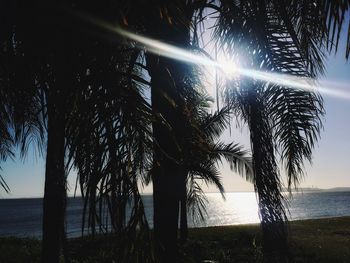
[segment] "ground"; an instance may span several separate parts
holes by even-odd
[[[218,262],[259,262],[261,258],[260,233],[259,225],[239,225],[237,226],[227,226],[200,228],[190,229],[189,242],[180,250],[186,262],[205,262],[205,260],[214,260]],[[294,257],[295,262],[350,262],[350,217],[333,218],[306,220],[290,222],[290,239],[291,251]],[[116,258],[113,252],[113,237],[105,237],[100,236],[93,239],[89,238],[81,239],[69,239],[68,245],[72,262],[113,262],[112,258]],[[40,256],[40,240],[9,237],[2,237],[0,240],[0,262],[39,262]]]

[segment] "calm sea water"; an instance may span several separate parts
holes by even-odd
[[[193,222],[190,217],[189,222],[190,227],[229,225],[252,223],[258,223],[259,221],[257,204],[255,194],[250,192],[242,193],[227,193],[225,202],[222,198],[220,194],[214,193],[207,194],[208,200],[206,222]],[[42,205],[42,199],[37,198],[35,199],[0,199],[0,236],[18,236],[41,237]],[[305,193],[296,193],[290,203],[289,211],[291,220],[341,216],[350,216],[350,192],[309,192]],[[82,198],[69,198],[67,209],[67,230],[68,236],[79,236],[81,232]],[[151,226],[153,209],[152,204],[152,196],[144,195],[144,203],[148,219]]]

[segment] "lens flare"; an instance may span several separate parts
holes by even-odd
[[[233,62],[224,59],[216,61],[207,56],[200,55],[172,45],[137,34],[131,32],[117,26],[112,25],[83,14],[79,14],[80,18],[86,21],[130,40],[135,41],[140,48],[144,48],[147,52],[153,53],[161,56],[193,64],[216,68],[220,70],[228,79],[233,78],[238,76],[242,76],[262,81],[287,87],[309,91],[317,91],[329,95],[345,99],[350,99],[350,93],[347,91],[334,88],[330,89],[327,87],[332,86],[332,82],[324,86],[319,85],[314,79],[294,76],[286,74],[266,72],[244,68]]]
[[[220,69],[224,74],[227,78],[234,78],[239,76],[240,75],[239,68],[240,68],[237,62],[236,64],[235,62],[223,59],[221,61],[221,59],[217,61],[219,65],[218,66]]]

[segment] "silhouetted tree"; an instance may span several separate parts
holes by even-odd
[[[210,107],[207,101],[208,97],[198,94],[196,99],[191,99],[190,108],[187,112],[191,112],[192,116],[188,127],[184,126],[185,132],[183,143],[181,147],[184,157],[182,167],[184,174],[183,190],[180,192],[184,195],[180,201],[180,241],[185,242],[187,238],[187,212],[191,213],[193,220],[204,220],[205,207],[206,199],[199,182],[203,182],[215,185],[222,195],[224,195],[224,188],[221,184],[220,174],[217,168],[217,164],[222,162],[222,159],[226,159],[230,165],[231,169],[247,179],[252,176],[252,169],[251,160],[238,144],[227,144],[220,142],[219,137],[229,124],[230,112],[230,107],[225,107],[213,114],[207,113]]]
[[[77,79],[76,66],[79,60],[78,54],[71,43],[75,43],[73,29],[68,26],[73,21],[66,18],[59,7],[53,3],[49,4],[38,1],[31,3],[17,1],[13,2],[6,2],[7,20],[8,39],[7,48],[11,54],[7,58],[10,79],[9,86],[13,91],[13,100],[24,101],[23,105],[35,105],[39,103],[39,107],[36,111],[22,110],[16,114],[27,121],[26,117],[33,115],[35,119],[42,115],[46,124],[47,134],[46,166],[45,179],[43,223],[43,262],[58,262],[65,237],[64,220],[65,216],[66,184],[65,155],[66,125],[68,116],[71,109]],[[33,134],[26,126],[31,127],[24,123],[24,129],[16,136],[24,139]],[[22,94],[23,90],[31,91],[30,96],[26,95],[27,91]],[[24,140],[23,149],[27,148]],[[33,100],[36,104],[31,103]]]
[[[288,250],[285,207],[283,203],[284,198],[281,193],[281,182],[276,161],[277,157],[276,149],[280,149],[282,159],[288,178],[288,187],[296,186],[303,173],[303,166],[304,160],[311,161],[312,151],[322,126],[321,119],[323,112],[322,98],[315,92],[299,89],[242,78],[238,83],[230,82],[231,88],[226,91],[226,100],[233,104],[237,114],[248,125],[250,132],[254,172],[253,182],[258,196],[263,235],[263,243],[264,261],[269,262],[278,262],[287,261]],[[343,16],[350,4],[333,1],[319,1],[312,3],[304,1],[220,1],[216,31],[217,40],[225,52],[232,54],[240,53],[243,67],[264,70],[271,72],[290,75],[301,78],[315,78],[319,73],[323,73],[324,52],[328,48],[332,50],[334,35],[344,22]]]
[[[0,160],[4,161],[9,157],[14,157],[14,147],[20,146],[21,157],[25,156],[31,142],[36,142],[40,152],[43,145],[44,137],[44,113],[42,106],[42,94],[39,90],[35,82],[35,73],[31,67],[31,62],[23,57],[23,48],[21,44],[17,42],[14,33],[15,32],[14,23],[15,17],[13,16],[17,5],[2,0],[0,8],[0,13],[2,20],[0,28],[0,124]],[[11,191],[9,187],[0,175],[0,184],[6,192]]]
[[[154,192],[154,222],[156,246],[160,262],[178,261],[177,234],[180,202],[183,216],[187,197],[195,195],[195,175],[220,185],[213,164],[218,156],[230,157],[224,152],[237,150],[234,145],[215,145],[210,134],[201,133],[195,126],[201,124],[200,118],[188,111],[200,108],[192,105],[199,79],[192,66],[137,49],[133,44],[126,47],[119,43],[114,47],[104,42],[115,38],[90,26],[74,27],[81,13],[86,13],[110,23],[117,23],[155,39],[189,50],[194,47],[197,32],[191,27],[194,14],[208,8],[217,11],[216,38],[227,53],[233,54],[239,50],[246,54],[248,63],[244,66],[304,77],[314,77],[323,72],[323,53],[336,47],[349,5],[348,1],[241,1],[204,1],[159,1],[123,1],[96,3],[89,1],[68,1],[63,4],[40,1],[29,3],[22,1],[3,1],[5,23],[1,24],[1,46],[0,93],[6,100],[1,97],[0,158],[10,157],[13,144],[21,140],[23,149],[27,148],[28,134],[37,134],[42,138],[41,123],[47,122],[47,144],[43,230],[43,262],[58,262],[63,244],[67,167],[73,163],[78,170],[81,186],[85,199],[85,209],[89,209],[88,224],[94,232],[96,222],[101,225],[105,205],[110,214],[114,231],[135,234],[140,226],[144,226],[146,237],[148,228],[138,187],[139,180],[145,181],[147,170],[151,169]],[[254,171],[252,179],[258,196],[266,261],[285,261],[287,248],[286,219],[276,154],[276,148],[280,149],[288,177],[288,186],[296,185],[302,173],[304,159],[310,160],[313,146],[318,137],[323,111],[321,98],[317,93],[294,89],[253,80],[243,80],[238,89],[227,89],[226,97],[229,104],[250,128]],[[151,86],[151,103],[149,104],[142,93],[142,85]],[[126,225],[127,200],[134,202],[131,218]],[[137,253],[134,244],[140,239],[135,238],[129,252]],[[143,77],[146,69],[151,77],[150,83]],[[199,142],[195,147],[185,147],[193,140]],[[187,160],[195,152],[198,158],[191,162]],[[15,102],[17,98],[23,99],[23,104]],[[1,177],[0,184],[8,190]],[[142,251],[135,259],[143,257]],[[350,44],[345,55],[349,56]],[[186,181],[189,187],[186,194]]]

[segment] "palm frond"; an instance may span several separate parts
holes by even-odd
[[[230,107],[224,107],[217,111],[212,115],[208,114],[200,121],[202,122],[200,126],[204,133],[212,139],[217,139],[223,132],[227,127],[229,124],[229,120],[231,112],[231,111]]]
[[[0,173],[0,185],[2,189],[3,187],[3,190],[7,193],[11,192],[10,191],[10,188],[9,187],[4,179]],[[0,171],[2,170],[0,166]]]
[[[278,148],[281,149],[281,158],[287,172],[288,184],[288,188],[291,189],[291,186],[297,187],[304,172],[304,160],[311,162],[312,158],[312,151],[318,140],[320,132],[322,128],[322,117],[324,113],[322,99],[317,93],[312,93],[299,90],[292,90],[282,87],[271,87],[273,95],[269,98],[271,103],[269,108],[271,119],[274,125],[275,139]]]
[[[293,1],[292,9],[295,17],[294,21],[297,29],[301,39],[311,42],[312,41],[315,48],[323,47],[324,46],[330,51],[334,50],[337,51],[342,31],[346,36],[346,28],[347,30],[346,49],[345,52],[347,60],[350,54],[350,20],[349,20],[350,2],[347,0],[335,1],[337,0],[320,0],[313,3],[308,2],[310,1]],[[300,19],[296,18],[300,17]],[[307,27],[305,23],[307,23]]]
[[[225,158],[230,165],[231,170],[237,173],[248,181],[253,183],[254,175],[252,163],[251,157],[247,157],[247,151],[243,150],[241,145],[233,143],[226,144],[219,142],[213,146],[211,150],[211,154],[215,159],[215,155]]]
[[[94,57],[93,50],[89,53],[87,48],[86,58],[90,58],[91,62],[81,73],[75,100],[76,105],[69,116],[67,128],[68,161],[73,163],[77,170],[80,186],[84,201],[83,222],[82,229],[94,234],[98,231],[107,232],[111,231],[123,235],[130,234],[130,238],[124,245],[132,245],[138,243],[135,241],[141,234],[146,235],[148,227],[143,206],[138,187],[138,182],[145,182],[145,174],[151,165],[153,146],[151,127],[153,118],[150,106],[142,91],[148,87],[148,82],[143,79],[141,67],[134,65],[141,63],[138,59],[140,54],[138,50],[118,45],[109,46],[104,43],[99,43],[105,48],[108,55]],[[136,238],[133,243],[132,238]]]
[[[305,12],[315,12],[309,5],[314,4],[301,1],[290,5],[277,1],[262,1],[257,4],[239,2],[227,4],[221,17],[216,30],[217,36],[223,35],[223,43],[227,44],[231,52],[244,51],[247,55],[250,66],[262,68],[272,71],[303,77],[313,77],[323,72],[324,55],[322,49],[322,43],[318,41],[321,45],[316,45],[316,39],[319,30],[314,34],[308,30],[313,30],[319,25],[314,21],[300,22],[305,19],[319,19],[315,16]],[[311,160],[312,149],[319,136],[323,112],[322,98],[315,92],[307,92],[285,87],[279,87],[275,85],[265,85],[262,91],[266,106],[270,111],[271,116],[274,121],[272,128],[277,135],[277,145],[281,147],[282,155],[288,175],[288,186],[293,180],[296,185],[302,175],[303,159]],[[237,90],[233,88],[227,92],[235,112],[247,120],[247,112],[240,106],[247,103],[244,89]],[[293,13],[297,8],[299,12],[303,6],[304,13]],[[245,43],[253,43],[250,45],[241,45]],[[292,20],[296,18],[301,20]],[[278,136],[283,133],[282,137]],[[313,35],[315,39],[311,39]]]
[[[187,210],[191,215],[191,217],[193,221],[193,223],[201,222],[205,222],[206,214],[207,216],[206,206],[208,202],[208,201],[202,188],[199,184],[200,178],[197,178],[191,174],[189,175],[187,182]]]

